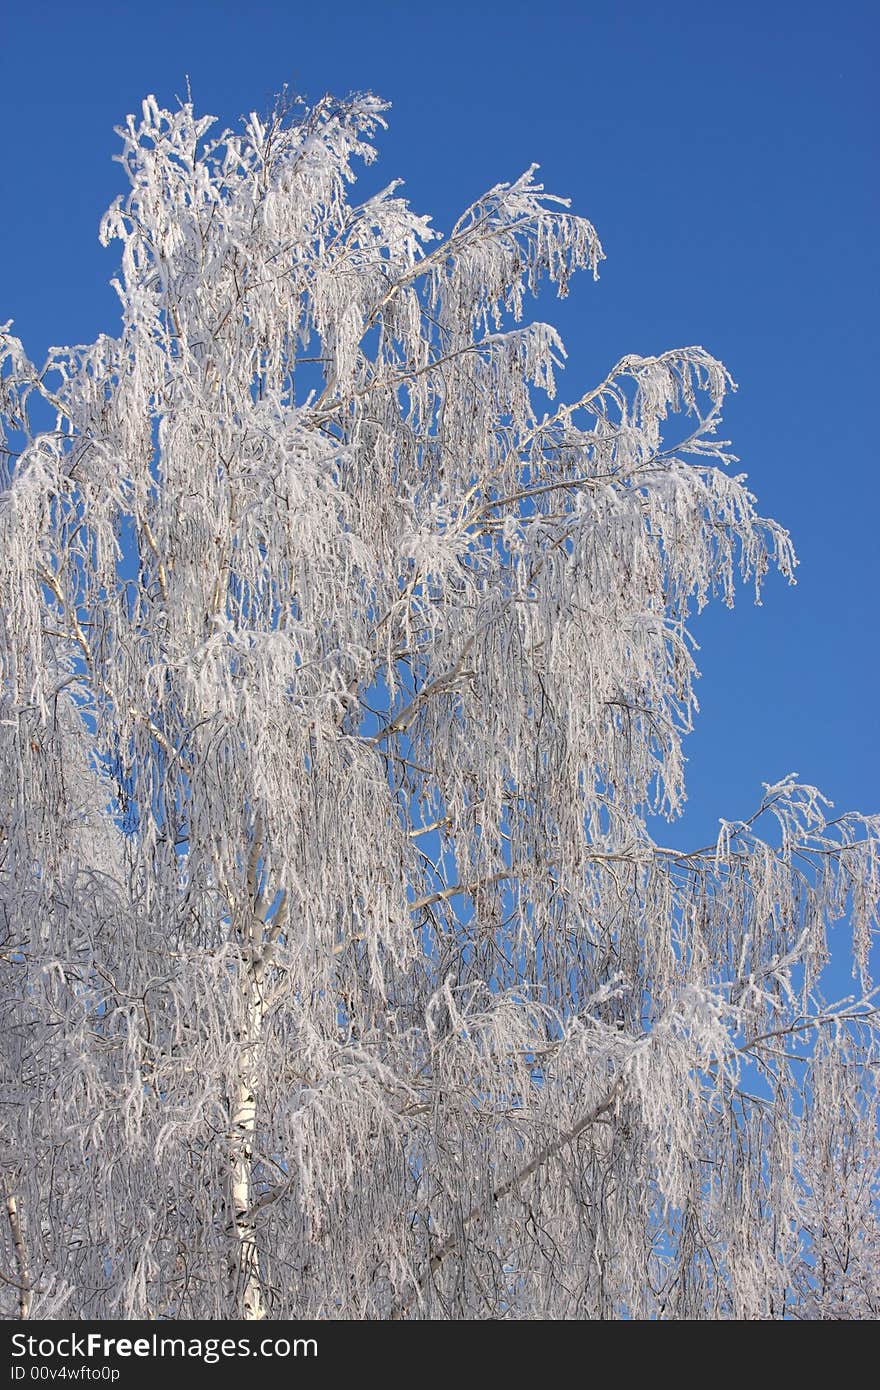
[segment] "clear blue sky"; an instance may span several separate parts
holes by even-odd
[[[728,412],[729,432],[763,508],[791,528],[802,560],[797,589],[773,581],[759,610],[745,592],[735,612],[717,611],[699,622],[702,716],[690,746],[690,809],[675,838],[685,844],[714,833],[719,813],[732,818],[750,813],[765,781],[795,770],[831,795],[840,809],[879,810],[877,573],[878,569],[878,184],[880,9],[875,3],[740,0],[728,6],[646,0],[478,4],[316,3],[37,3],[6,6],[0,25],[0,105],[4,143],[4,211],[0,226],[0,320],[13,317],[31,355],[116,328],[116,299],[107,286],[117,253],[97,245],[98,217],[121,187],[113,128],[149,91],[171,104],[190,76],[195,105],[227,122],[267,105],[285,81],[306,96],[371,89],[394,103],[375,180],[403,176],[412,202],[442,229],[483,189],[538,160],[548,189],[569,195],[600,231],[608,255],[599,285],[576,281],[569,301],[551,307],[571,352],[561,389],[572,397],[595,382],[620,355],[701,342],[727,363],[741,387]]]

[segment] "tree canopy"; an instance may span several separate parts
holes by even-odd
[[[718,431],[730,374],[701,346],[617,361],[600,384],[560,406],[554,379],[565,353],[557,331],[524,315],[544,281],[565,295],[575,270],[596,271],[603,252],[595,229],[526,173],[487,192],[441,237],[391,187],[355,202],[353,161],[370,161],[384,104],[363,96],[279,108],[215,139],[189,102],[167,112],[151,96],[119,132],[129,191],[103,218],[102,240],[121,242],[120,333],[31,362],[7,323],[0,341],[0,397],[6,444],[0,488],[0,953],[4,1028],[2,1164],[7,1210],[0,1294],[10,1316],[162,1318],[729,1318],[870,1316],[879,1312],[877,1012],[868,969],[880,887],[878,817],[839,814],[794,775],[766,788],[751,819],[722,822],[717,842],[685,852],[655,842],[649,827],[685,805],[683,743],[695,711],[691,613],[796,562],[788,532],[763,516]],[[838,1002],[827,998],[828,931],[851,937],[856,990]]]

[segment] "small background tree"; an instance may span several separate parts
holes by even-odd
[[[213,142],[189,103],[170,113],[150,98],[120,133],[130,193],[107,213],[101,236],[122,241],[121,332],[32,365],[6,325],[1,379],[8,448],[0,505],[2,708],[0,920],[6,1048],[2,1156],[8,1214],[2,1270],[7,1313],[48,1317],[700,1317],[869,1316],[878,1312],[876,1013],[867,970],[878,895],[877,819],[831,815],[820,794],[791,777],[766,788],[755,815],[688,853],[654,843],[647,818],[679,815],[684,799],[682,743],[695,709],[688,613],[795,561],[788,533],[760,515],[717,432],[729,375],[702,347],[625,359],[570,405],[554,402],[563,344],[548,324],[523,322],[524,301],[546,277],[565,295],[573,272],[602,258],[596,231],[526,174],[487,192],[442,240],[390,188],[360,204],[348,200],[354,158],[370,159],[383,105],[370,96],[277,112]],[[833,1005],[822,994],[830,924],[851,924],[858,993]]]

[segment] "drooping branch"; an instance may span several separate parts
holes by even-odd
[[[575,1142],[584,1131],[597,1122],[613,1108],[621,1095],[624,1080],[621,1074],[605,1098],[579,1119],[577,1123],[546,1145],[525,1165],[495,1187],[487,1200],[474,1206],[463,1219],[461,1232],[442,1240],[429,1257],[427,1273],[419,1279],[411,1293],[392,1310],[390,1318],[400,1320],[416,1301],[420,1300],[430,1278],[450,1256],[460,1253],[462,1236],[471,1227],[489,1219],[494,1207],[564,1149]]]

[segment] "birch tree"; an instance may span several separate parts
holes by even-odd
[[[214,139],[190,103],[164,111],[151,96],[118,132],[128,189],[103,218],[101,240],[121,243],[120,332],[31,361],[7,323],[0,351],[5,452],[0,493],[0,916],[3,1017],[1,1300],[7,1317],[262,1319],[869,1317],[880,1313],[876,1006],[868,969],[880,886],[877,818],[839,813],[794,775],[765,786],[749,819],[723,822],[716,842],[684,851],[655,842],[648,827],[684,809],[683,743],[695,712],[691,614],[796,563],[788,532],[761,514],[718,431],[731,376],[702,346],[619,360],[598,385],[559,405],[560,335],[525,309],[545,281],[566,295],[574,271],[596,272],[603,253],[595,229],[526,173],[487,191],[442,237],[390,187],[357,202],[354,167],[371,159],[384,104],[363,96],[283,108]],[[843,1000],[828,995],[826,968],[835,938],[853,957],[854,988]]]

